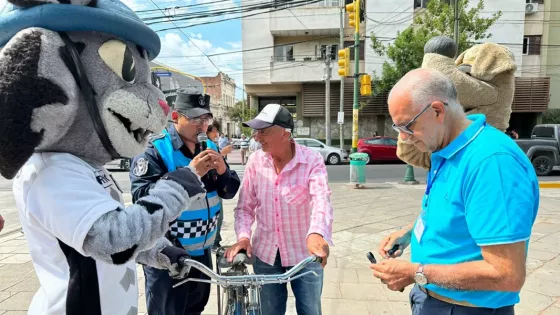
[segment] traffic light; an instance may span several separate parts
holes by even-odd
[[[345,48],[338,51],[338,63],[339,67],[338,74],[342,77],[346,77],[350,75],[350,50],[349,48]]]
[[[366,74],[365,74],[361,76],[360,81],[361,79],[360,94],[363,96],[369,96],[372,94],[371,87],[371,76]]]
[[[348,13],[349,19],[349,24],[350,26],[355,28],[358,33],[359,28],[359,24],[361,19],[360,10],[361,9],[360,4],[360,0],[355,0],[354,2],[350,3],[345,6],[346,12]]]

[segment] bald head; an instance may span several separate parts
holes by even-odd
[[[444,102],[448,104],[452,107],[459,104],[457,100],[457,93],[455,87],[450,79],[437,70],[421,68],[410,71],[397,82],[389,94],[388,101],[389,107],[397,106],[406,109],[416,110],[423,107],[432,102],[437,101]]]

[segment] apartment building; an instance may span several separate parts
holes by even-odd
[[[560,1],[554,0],[525,0],[525,19],[523,33],[522,51],[521,80],[532,82],[533,90],[526,87],[516,89],[516,98],[514,102],[514,112],[510,121],[510,125],[517,130],[521,136],[528,137],[534,125],[543,122],[543,118],[547,113],[552,114],[553,120],[560,119],[560,72],[558,72],[560,64],[560,20]]]
[[[298,127],[296,131],[298,136],[325,139],[325,83],[323,79],[325,72],[325,61],[327,53],[326,46],[331,46],[331,53],[336,59],[340,41],[340,0],[324,0],[303,6],[292,6],[285,1],[273,0],[274,6],[283,10],[242,18],[242,31],[244,83],[250,107],[259,110],[271,103],[280,103],[291,111]],[[339,110],[340,92],[340,78],[337,73],[337,60],[333,60],[330,99],[332,145],[338,145],[339,129],[336,116]],[[344,104],[347,122],[351,122],[352,108],[352,79],[345,81]],[[360,136],[371,136],[376,127],[366,120],[360,120]],[[353,45],[353,28],[349,28],[346,13],[344,19],[345,46]],[[352,123],[346,123],[344,133],[347,145],[351,145]],[[360,73],[365,70],[364,48],[362,44],[360,58]],[[243,4],[249,0],[241,0]],[[350,60],[353,64],[353,54]]]
[[[233,135],[238,133],[238,128],[235,122],[230,119],[228,115],[228,108],[235,106],[235,95],[236,85],[235,80],[223,72],[219,72],[215,77],[200,77],[205,82],[207,94],[211,95],[211,108],[215,118],[222,124],[222,132],[228,135]]]
[[[492,37],[479,42],[490,41],[508,46],[514,55],[518,69],[516,73],[516,92],[513,104],[513,111],[510,122],[510,126],[517,129],[521,136],[528,136],[533,126],[540,121],[542,114],[548,110],[549,102],[550,84],[555,81],[550,71],[555,69],[547,66],[557,55],[559,49],[546,49],[540,48],[546,44],[559,42],[560,36],[559,32],[554,33],[551,28],[554,23],[548,23],[560,14],[553,11],[560,10],[560,1],[554,0],[485,0],[481,16],[489,17],[496,12],[501,11],[503,16],[489,29]],[[388,42],[395,38],[398,32],[403,30],[412,24],[414,16],[423,14],[429,0],[367,0],[367,32],[375,34]],[[371,41],[366,39],[366,71],[370,73],[374,71],[380,74],[382,65],[387,60],[375,54],[371,47]],[[469,0],[469,7],[475,6],[479,0]],[[560,109],[560,102],[556,106]]]
[[[340,1],[326,0],[299,7],[290,7],[285,1],[273,0],[281,10],[256,16],[246,17],[242,20],[244,82],[251,108],[260,109],[268,103],[279,103],[289,108],[298,124],[298,135],[325,139],[325,85],[322,80],[324,73],[325,46],[332,45],[336,52],[339,48],[340,16]],[[556,23],[549,22],[560,16],[560,1],[548,0],[486,0],[482,15],[489,16],[498,11],[502,12],[501,18],[490,28],[491,38],[479,41],[492,41],[508,46],[514,55],[518,66],[516,74],[516,90],[511,125],[523,134],[538,122],[549,107],[550,85],[556,84],[554,61],[560,51],[560,33],[554,30]],[[371,47],[370,34],[374,34],[387,43],[392,42],[398,33],[412,24],[414,16],[424,13],[428,0],[365,0],[365,8],[367,17],[361,25],[360,73],[381,73],[383,63],[386,59],[375,54]],[[379,134],[393,134],[386,104],[386,94],[374,98],[360,97],[359,137],[371,136],[375,131]],[[330,102],[332,143],[337,146],[339,137],[336,116],[339,109],[340,81],[335,60],[332,72]],[[351,144],[352,79],[344,79],[344,108],[345,115],[344,136],[346,145]],[[353,45],[353,29],[348,26],[347,13],[344,17],[344,46]],[[560,98],[557,106],[552,96],[551,108],[560,108]],[[475,6],[479,0],[469,0],[469,6]]]

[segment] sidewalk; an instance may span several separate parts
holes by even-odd
[[[420,200],[424,192],[424,185],[408,186],[393,184],[377,184],[365,189],[357,190],[350,189],[345,185],[336,184],[331,186],[333,193],[332,199],[335,210],[334,237],[335,246],[331,248],[331,253],[325,273],[323,296],[323,314],[328,315],[351,314],[362,315],[392,314],[397,315],[410,314],[408,299],[409,288],[403,293],[390,291],[376,279],[373,278],[365,253],[370,250],[378,257],[376,249],[381,239],[401,226],[416,219]],[[542,191],[541,205],[538,218],[534,226],[527,263],[528,269],[527,279],[521,295],[521,303],[516,308],[516,315],[545,315],[560,314],[560,206],[560,189],[547,189]],[[33,270],[24,235],[18,232],[0,237],[0,315],[24,314],[39,286]],[[224,205],[226,215],[223,227],[223,245],[232,244],[235,240],[233,229],[233,210],[236,200],[228,200]],[[142,273],[139,267],[138,280],[141,290],[139,300],[140,315],[146,312]],[[217,314],[215,289],[204,314]],[[287,314],[296,314],[293,300],[290,299]],[[407,251],[402,259],[410,259]]]

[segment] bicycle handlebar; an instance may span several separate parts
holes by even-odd
[[[222,286],[240,286],[250,284],[262,284],[260,285],[276,283],[277,284],[289,282],[303,276],[311,273],[318,276],[314,271],[309,271],[294,277],[293,276],[312,262],[322,263],[322,258],[315,255],[312,255],[299,263],[283,274],[265,275],[255,275],[255,274],[239,276],[224,276],[216,274],[215,272],[203,264],[197,261],[181,257],[178,262],[181,266],[188,266],[196,268],[202,273],[208,276],[211,280],[201,279],[192,279],[188,278],[174,285],[173,288],[181,285],[189,281],[200,282],[215,284]]]

